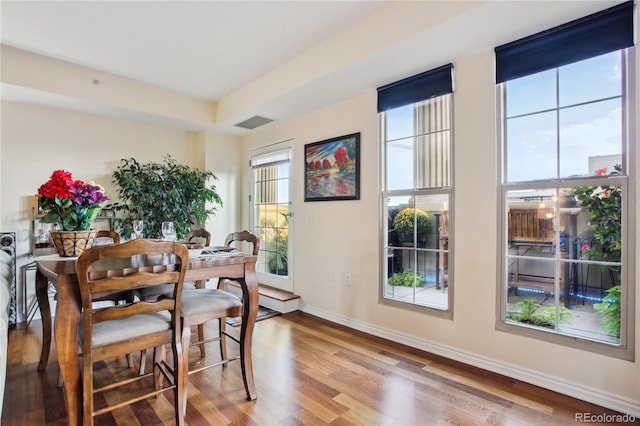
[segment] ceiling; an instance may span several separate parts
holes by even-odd
[[[393,19],[387,7],[397,7],[400,2],[378,1],[6,1],[0,4],[2,44],[149,84],[195,98],[217,102],[223,101],[267,74],[279,72],[279,67],[310,52],[318,45],[337,34],[362,36],[348,30],[366,18]],[[464,57],[617,3],[598,1],[511,2],[507,1],[473,1],[445,22],[426,23],[430,19],[426,13],[424,30],[400,35],[387,34],[381,25],[379,47],[346,61],[336,62],[339,66],[286,93],[273,95],[245,111],[237,112],[215,128],[223,132],[242,134],[249,132],[234,125],[254,115],[281,120],[340,101],[396,80]],[[2,99],[32,102],[137,120],[187,130],[203,130],[166,117],[153,117],[139,112],[118,110],[104,105],[94,105],[75,99],[2,84]],[[324,65],[328,57],[318,57],[319,65]],[[377,36],[368,35],[373,45]],[[432,1],[434,7],[444,3]]]

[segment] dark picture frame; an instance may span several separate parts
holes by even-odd
[[[307,144],[304,146],[305,176],[304,201],[360,200],[360,132]]]

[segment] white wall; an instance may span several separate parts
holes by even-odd
[[[243,224],[241,215],[242,211],[242,165],[243,161],[242,152],[242,147],[239,137],[233,136],[216,134],[212,132],[204,132],[198,135],[199,139],[203,140],[203,156],[204,162],[200,167],[214,172],[218,180],[214,181],[218,193],[223,201],[223,207],[218,206],[216,215],[210,218],[205,227],[212,233],[212,245],[223,245],[226,235],[231,232],[244,229],[247,225]]]
[[[27,257],[30,247],[32,197],[55,169],[64,169],[71,172],[76,179],[92,180],[104,186],[109,197],[117,198],[110,176],[123,158],[133,158],[142,163],[150,161],[162,162],[167,153],[180,163],[201,168],[206,167],[220,178],[216,183],[225,204],[218,212],[214,220],[214,235],[237,227],[237,212],[235,207],[239,201],[236,195],[237,173],[240,149],[234,136],[217,138],[162,128],[57,109],[10,102],[2,102],[0,168],[2,172],[0,230],[16,231],[18,267],[32,260]],[[28,277],[29,294],[33,292],[33,274]],[[20,307],[22,286],[19,282],[18,294]]]
[[[369,314],[377,308],[378,252],[377,246],[378,234],[378,176],[377,119],[375,105],[375,94],[369,94],[280,125],[275,125],[245,138],[245,157],[248,157],[250,149],[293,138],[294,150],[292,159],[294,178],[293,218],[289,220],[295,231],[293,244],[295,261],[294,292],[302,297],[303,302],[324,310],[339,312],[346,316],[356,315],[364,319],[374,319]],[[360,200],[320,202],[304,202],[304,144],[356,132],[361,132],[361,163]],[[250,178],[248,164],[244,164],[245,200],[248,196]],[[352,274],[352,287],[343,287],[341,277],[347,272]],[[343,306],[346,310],[338,309],[337,305]]]
[[[379,255],[379,161],[375,91],[287,122],[271,125],[245,138],[245,157],[250,149],[288,138],[294,138],[294,170],[297,177],[294,203],[295,225],[294,290],[301,296],[304,310],[344,324],[562,392],[599,404],[640,415],[640,364],[495,331],[496,313],[497,222],[498,218],[496,120],[493,51],[454,61],[456,87],[454,96],[455,220],[455,289],[453,322],[423,313],[382,305],[378,300],[380,274]],[[303,203],[303,144],[358,131],[362,133],[361,150],[361,197],[359,201]],[[345,286],[340,278],[344,272],[351,272],[352,286]],[[636,327],[636,354],[640,353],[640,327]],[[244,175],[248,183],[249,171],[245,166]]]

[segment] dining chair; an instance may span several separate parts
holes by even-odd
[[[189,242],[199,242],[204,241],[204,245],[207,247],[211,245],[211,233],[202,227],[198,229],[194,230],[187,234],[186,241]]]
[[[239,355],[231,359],[227,358],[226,341],[226,336],[240,345],[240,353],[244,352],[243,343],[236,337],[226,332],[225,325],[226,318],[241,316],[244,308],[242,299],[235,295],[219,289],[203,288],[198,288],[191,290],[184,290],[182,297],[182,328],[183,332],[182,339],[183,348],[187,348],[184,352],[186,369],[183,370],[186,376],[219,365],[225,366],[228,362],[239,359]],[[221,350],[221,360],[200,366],[196,369],[188,369],[188,347],[197,344],[200,348],[201,357],[205,357],[204,343],[219,341]],[[248,231],[230,233],[225,242],[226,246],[235,241],[250,241],[253,246],[252,254],[257,255],[259,248],[260,238]],[[219,332],[218,336],[206,339],[200,336],[200,330],[207,321],[218,320]],[[198,326],[199,332],[199,338],[197,342],[190,342],[192,326]],[[242,376],[246,377],[245,365],[241,365]],[[185,392],[183,405],[185,409],[187,404]],[[219,282],[226,281],[226,278],[221,278]],[[247,398],[252,398],[248,393]]]
[[[211,233],[202,227],[187,234],[186,242],[195,242],[204,241],[204,246],[210,246],[211,242]],[[166,286],[161,286],[152,289],[148,288],[142,291],[137,293],[138,297],[147,300],[155,300],[169,290]],[[189,281],[185,281],[183,288],[186,289],[204,288],[204,281],[195,282]],[[143,350],[140,355],[140,361],[139,374],[143,375],[145,368],[147,355],[146,350]],[[203,340],[203,325],[198,328],[198,333],[200,337],[200,340]]]
[[[245,231],[231,233],[226,236],[224,245],[227,247],[239,246],[243,242],[249,243],[251,247],[251,251],[252,255],[257,256],[260,248],[260,238],[248,230],[244,230]],[[223,360],[227,359],[226,332],[226,321],[220,320],[219,323],[219,331],[221,356]],[[218,289],[226,292],[226,286],[229,281],[234,282],[232,281],[238,282],[238,279],[219,278]],[[204,345],[200,345],[201,354],[204,358]],[[204,340],[204,335],[199,336],[200,340]],[[205,327],[201,326],[202,330]]]
[[[194,230],[187,234],[186,240],[188,243],[195,242],[203,242],[205,247],[209,247],[211,244],[211,233],[202,227],[198,229]],[[199,281],[197,282],[189,283],[185,289],[205,288],[205,281]],[[204,325],[198,325],[198,335],[199,341],[204,341]],[[204,357],[205,353],[204,344],[201,344],[201,356]]]
[[[147,288],[137,293],[138,296],[143,299],[154,300],[171,290],[169,286],[160,286],[155,288]],[[195,239],[199,238],[205,240],[205,246],[210,246],[211,238],[211,233],[204,228],[200,228],[188,234],[185,240],[187,242],[191,242]],[[204,288],[204,282],[199,282],[185,281],[183,289],[194,289],[199,287]]]
[[[96,238],[110,238],[113,244],[118,244],[121,242],[121,238],[120,234],[116,231],[104,230],[98,230]]]
[[[201,359],[206,356],[205,344],[214,341],[219,341],[222,360],[227,360],[226,339],[226,325],[225,318],[230,317],[240,316],[242,311],[241,307],[241,300],[234,295],[226,292],[226,281],[238,281],[238,279],[219,278],[217,289],[206,289],[202,281],[196,282],[192,287],[190,282],[185,282],[183,294],[188,295],[188,301],[183,296],[183,306],[194,307],[193,311],[198,313],[198,318],[204,318],[203,320],[190,318],[186,322],[198,327],[198,341],[190,341],[190,346],[199,346]],[[243,242],[250,243],[252,255],[258,255],[260,246],[260,238],[248,230],[228,234],[224,243],[226,247],[242,248],[236,246]],[[137,295],[144,300],[155,300],[163,295],[166,289],[161,286],[153,289],[144,289]],[[218,336],[207,339],[204,334],[204,324],[209,321],[219,318],[219,332]],[[206,300],[213,300],[211,308],[207,310]],[[226,312],[224,309],[220,310],[221,305],[227,308],[233,308],[233,312]],[[200,296],[204,297],[202,303],[197,303],[194,299]],[[144,367],[145,353],[141,357],[141,371]],[[236,302],[240,302],[240,307],[237,311],[238,306]]]
[[[225,331],[226,327],[226,322],[220,318],[219,323],[219,333],[217,338],[207,340],[204,335],[204,323],[198,324],[198,341],[190,343],[192,346],[198,344],[201,356],[203,359],[206,355],[205,343],[219,339],[221,356],[223,360],[227,359],[226,342],[226,335]],[[231,233],[227,235],[224,243],[225,247],[233,247],[241,242],[248,242],[251,246],[251,253],[257,257],[260,245],[260,238],[248,230],[244,231]],[[226,290],[226,281],[231,279],[223,277],[219,279],[217,289],[224,291]],[[196,283],[196,288],[200,289],[204,288],[203,282]],[[234,247],[238,249],[243,247]],[[236,279],[231,281],[238,281]]]
[[[133,300],[133,292],[127,291],[95,299],[94,302],[98,303],[108,301],[118,305],[120,302],[129,303]],[[97,233],[96,237],[105,240],[98,245],[110,244],[119,244],[121,240],[121,236],[117,231],[105,230],[99,230]],[[133,357],[129,354],[126,355],[128,366],[131,369],[134,365]],[[64,383],[61,374],[59,374],[58,379],[57,386],[62,387]],[[94,245],[98,246],[94,241]]]
[[[107,244],[120,244],[121,240],[121,235],[117,231],[107,230],[98,230],[96,238],[101,238],[105,240]],[[122,303],[132,303],[135,294],[131,291],[127,291],[122,293],[114,295],[108,298],[96,301],[110,300],[116,304]],[[131,354],[126,355],[128,366],[129,368],[133,368],[134,364],[133,358]]]
[[[77,260],[77,273],[83,309],[78,336],[82,360],[83,414],[85,425],[92,425],[94,417],[173,389],[175,424],[184,425],[185,368],[181,335],[181,301],[184,279],[189,257],[186,246],[173,242],[136,239],[125,243],[99,246],[86,250]],[[154,363],[152,371],[142,376],[131,377],[108,385],[96,387],[93,367],[95,362],[154,347]],[[137,300],[125,305],[118,305],[95,308],[93,303],[96,299],[115,293],[168,284],[173,285],[173,292],[153,302]],[[94,395],[138,381],[151,376],[155,379],[153,389],[145,393],[114,404],[96,409],[94,405]],[[171,362],[167,361],[165,345],[170,345],[172,353]],[[165,377],[169,385],[163,385]]]

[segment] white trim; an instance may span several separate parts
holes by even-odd
[[[283,276],[255,271],[259,282],[282,290],[294,292],[294,275],[293,277],[294,253],[293,245],[295,232],[294,207],[293,203],[295,191],[295,173],[293,164],[294,158],[294,139],[292,138],[266,145],[250,150],[250,175],[251,183],[249,209],[249,221],[251,229],[255,231],[255,196],[255,170],[262,167],[279,164],[288,164],[289,182],[288,206],[289,210],[288,227],[288,276]],[[285,308],[283,306],[281,309],[290,309],[290,307]],[[278,310],[281,308],[272,308]],[[261,261],[260,256],[258,261]]]
[[[636,401],[571,382],[567,381],[532,370],[509,364],[496,361],[466,352],[460,351],[459,349],[422,340],[406,334],[361,322],[300,303],[300,310],[332,322],[339,324],[398,343],[463,363],[528,383],[585,401],[640,418],[640,401]]]
[[[261,154],[251,156],[251,165],[253,168],[264,167],[269,165],[273,165],[286,163],[290,163],[292,154],[291,153],[292,149],[288,146],[284,148],[272,151]]]

